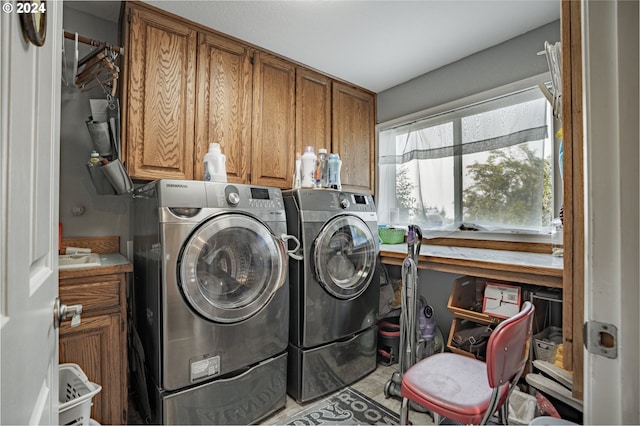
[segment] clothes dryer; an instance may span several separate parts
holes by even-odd
[[[289,260],[289,270],[291,311],[288,356],[288,393],[299,402],[306,402],[339,389],[359,379],[374,370],[376,366],[377,323],[379,300],[379,279],[376,269],[379,252],[376,209],[371,195],[320,189],[300,189],[283,192],[288,233],[298,238],[302,246],[302,260]]]
[[[277,188],[198,181],[160,180],[142,187],[135,192],[134,253],[135,278],[133,300],[135,329],[140,340],[139,356],[143,357],[147,370],[140,389],[148,389],[149,422],[163,424],[252,424],[285,406],[289,303],[285,213],[281,191]]]

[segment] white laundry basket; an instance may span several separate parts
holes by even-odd
[[[101,391],[101,386],[90,381],[78,365],[71,363],[59,364],[59,425],[89,425],[92,402],[92,398]]]
[[[533,396],[515,389],[514,389],[510,397],[509,401],[508,424],[511,425],[526,425],[538,415],[538,406],[536,398]]]

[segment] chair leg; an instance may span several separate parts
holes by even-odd
[[[503,425],[507,425],[508,423],[508,409],[507,411],[508,400],[500,407],[499,412],[498,420],[499,418],[499,423]]]
[[[500,408],[499,413],[499,419],[502,425],[507,425],[508,423],[509,409],[509,398],[507,398],[504,403]]]
[[[408,398],[403,398],[402,400],[400,412],[400,425],[408,425],[409,423],[409,402]]]

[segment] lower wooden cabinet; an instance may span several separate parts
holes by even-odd
[[[63,322],[60,328],[59,349],[59,363],[77,363],[89,380],[102,386],[102,390],[93,399],[91,418],[102,424],[127,424],[128,389],[127,380],[127,344],[125,274],[118,274],[100,275],[72,278],[61,278],[59,290],[61,302],[67,305],[82,303],[83,307],[80,325],[72,328],[69,321]]]

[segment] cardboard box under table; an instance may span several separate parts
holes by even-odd
[[[487,282],[484,292],[483,309],[483,313],[494,317],[503,318],[508,318],[518,313],[520,309],[521,293],[520,287],[497,283]]]

